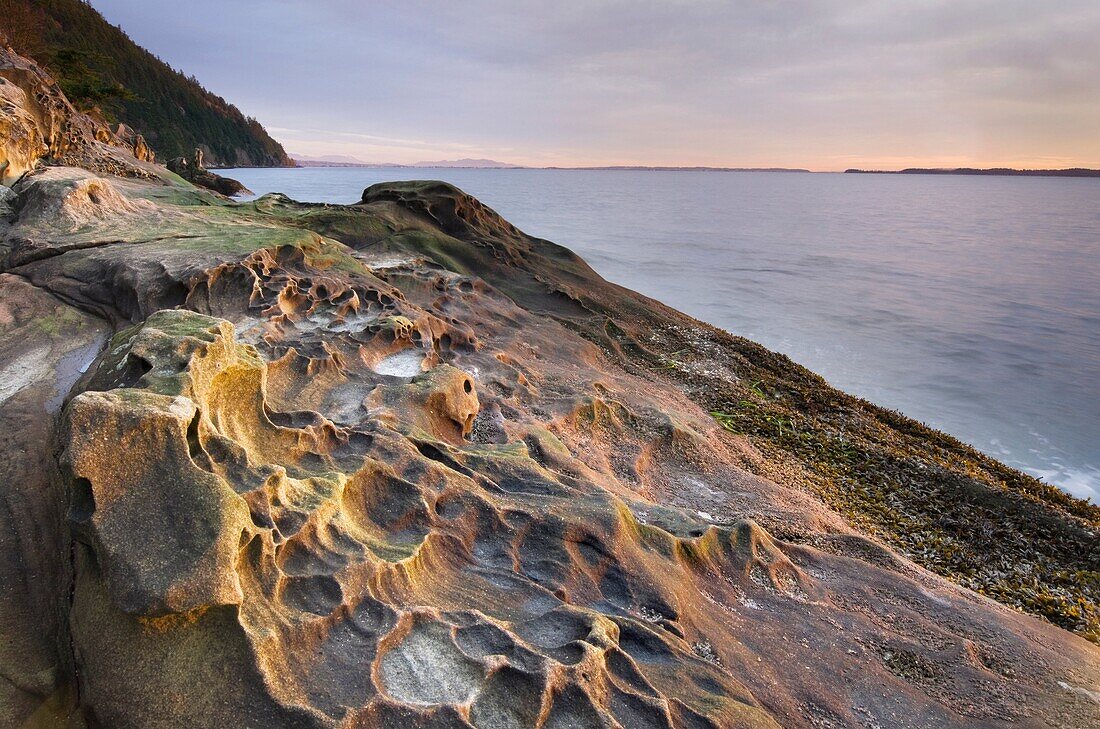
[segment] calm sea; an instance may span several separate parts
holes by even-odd
[[[607,278],[658,299],[703,320],[787,354],[841,388],[930,424],[1076,495],[1100,501],[1100,179],[850,175],[781,173],[432,169],[305,168],[227,171],[257,193],[279,191],[301,201],[357,202],[364,187],[379,181],[416,178],[445,179],[482,200],[528,233],[569,246]]]

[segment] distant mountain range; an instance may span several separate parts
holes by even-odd
[[[367,162],[347,155],[330,155],[314,156],[299,154],[290,154],[296,163],[304,167],[356,167],[385,168],[490,168],[495,169],[520,168],[522,166],[488,159],[476,159],[466,158],[454,160],[445,160],[423,161],[411,164]]]
[[[491,169],[552,169],[575,170],[673,171],[775,172],[790,173],[811,173],[809,169],[778,167],[739,167],[619,165],[563,167],[530,167],[481,158],[423,161],[411,164],[367,162],[348,155],[333,155],[315,156],[291,154],[295,162],[301,167],[357,167],[380,168],[468,168]],[[853,168],[844,171],[849,174],[910,174],[943,175],[1026,176],[1067,177],[1100,177],[1100,170],[1084,168],[1052,169],[974,168],[908,168],[900,170],[868,170]]]
[[[364,162],[348,155],[327,155],[316,157],[291,153],[291,158],[300,165],[321,166],[325,165],[340,166],[371,166]]]
[[[416,163],[409,166],[416,167],[445,168],[520,168],[523,166],[508,163],[500,162],[489,159],[478,159],[464,158],[456,160],[446,160],[424,161]]]

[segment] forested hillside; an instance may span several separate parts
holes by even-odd
[[[201,86],[196,79],[177,71],[132,41],[122,29],[107,22],[100,13],[83,0],[0,0],[0,32],[16,51],[33,58],[50,69],[71,101],[82,110],[100,114],[109,122],[123,122],[143,134],[160,159],[191,154],[195,148],[203,148],[208,165],[221,166],[280,166],[293,164],[280,144],[269,136],[259,122]]]

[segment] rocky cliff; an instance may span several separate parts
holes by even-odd
[[[276,194],[237,204],[140,159],[136,139],[75,112],[42,74],[9,53],[0,66],[0,191],[0,727],[685,727],[1089,727],[1100,720],[1100,512],[912,421],[841,393],[791,361],[603,280],[566,248],[526,235],[475,199],[442,182],[373,185],[353,206],[302,204]]]
[[[106,174],[142,177],[150,174],[141,164],[151,162],[154,158],[143,137],[121,124],[116,130],[75,109],[50,75],[34,62],[0,45],[0,184],[9,186],[38,164],[74,165]]]
[[[73,104],[94,117],[145,134],[145,145],[164,159],[188,156],[201,148],[210,166],[294,166],[287,154],[256,119],[247,116],[234,105],[203,87],[195,78],[174,69],[137,44],[122,29],[107,22],[93,6],[84,0],[0,0],[0,46],[12,45],[18,53],[34,59],[49,70]]]

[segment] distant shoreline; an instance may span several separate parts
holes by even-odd
[[[348,168],[371,169],[466,169],[523,170],[600,171],[657,171],[690,172],[767,172],[813,174],[921,175],[992,176],[1094,178],[1100,178],[1100,169],[1084,168],[1042,169],[992,168],[907,168],[899,170],[885,170],[850,168],[843,171],[816,171],[804,168],[766,167],[655,166],[625,165],[590,166],[529,166],[508,164],[490,165],[483,164],[477,165],[443,164],[437,165],[324,161],[295,159],[295,168]],[[227,166],[223,169],[244,168],[237,166]]]
[[[845,170],[845,174],[906,174],[939,175],[998,176],[1066,177],[1085,177],[1089,178],[1100,177],[1100,170],[1084,168],[1048,169],[977,168],[909,168],[895,171],[885,170],[866,170],[853,168]]]
[[[434,166],[423,164],[396,164],[333,162],[306,160],[295,160],[297,168],[352,168],[385,169],[391,168],[402,169],[498,169],[543,170],[596,171],[705,171],[728,172],[760,172],[813,173],[803,168],[718,167],[696,166],[639,166],[623,165],[570,167],[560,166],[529,166],[505,164],[495,165],[457,165],[451,164]]]
[[[801,168],[763,167],[719,167],[697,166],[647,166],[614,165],[608,166],[560,167],[555,166],[532,168],[534,169],[569,170],[624,171],[705,171],[728,172],[772,172],[795,173],[811,173],[811,170]]]

